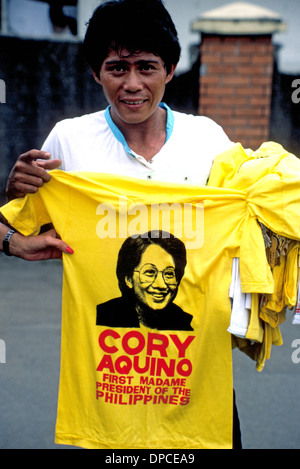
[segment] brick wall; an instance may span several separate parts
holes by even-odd
[[[202,34],[201,47],[200,87],[199,100],[199,114],[210,117],[220,124],[232,140],[241,142],[245,147],[257,148],[263,142],[269,139],[273,67],[273,47],[271,35],[255,36],[223,36]]]

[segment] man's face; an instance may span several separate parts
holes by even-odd
[[[157,245],[150,245],[145,251],[142,256],[139,264],[134,271],[132,278],[126,278],[126,282],[128,287],[133,289],[136,297],[140,303],[156,310],[160,310],[166,307],[176,296],[178,288],[178,283],[175,274],[175,264],[172,256],[165,251],[164,249]]]
[[[140,124],[145,122],[154,117],[158,111],[158,106],[161,101],[164,94],[166,84],[172,79],[175,70],[175,66],[170,74],[167,73],[163,60],[159,57],[147,52],[141,52],[131,56],[128,51],[124,50],[120,53],[111,51],[102,64],[98,79],[94,74],[96,81],[102,85],[105,96],[111,106],[111,115],[114,121],[121,129],[124,124]]]

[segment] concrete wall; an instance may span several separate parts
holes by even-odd
[[[0,78],[6,83],[6,103],[0,104],[0,192],[3,198],[3,193],[7,176],[9,171],[20,154],[32,148],[39,148],[56,122],[64,118],[98,110],[106,105],[100,86],[96,84],[83,57],[80,43],[75,43],[27,40],[0,36]]]

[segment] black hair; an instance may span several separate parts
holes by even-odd
[[[177,65],[180,58],[181,50],[176,29],[170,15],[161,0],[107,0],[95,10],[91,19],[90,19],[84,41],[84,50],[90,67],[98,77],[103,62],[111,49],[117,52],[127,49],[132,54],[143,51],[152,53],[163,60],[168,74],[170,73],[172,65]]]
[[[177,238],[171,233],[159,230],[155,230],[142,234],[132,236],[126,239],[120,249],[117,264],[116,272],[119,284],[120,291],[124,294],[128,288],[125,281],[126,277],[132,278],[134,270],[138,265],[144,252],[149,246],[154,244],[158,245],[171,255],[175,264],[175,273],[178,284],[179,284],[184,274],[185,267],[187,262],[186,251],[185,245],[181,240]]]

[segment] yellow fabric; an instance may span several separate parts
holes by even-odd
[[[279,235],[294,239],[299,241],[299,183],[300,161],[293,154],[289,153],[280,145],[273,142],[267,142],[254,152],[244,150],[240,144],[235,145],[232,149],[217,156],[213,166],[208,185],[214,187],[232,188],[246,191],[247,197],[249,216],[256,218]]]
[[[281,255],[277,265],[266,257],[266,267],[265,274],[273,285],[272,291],[267,291],[262,295],[253,294],[251,316],[246,338],[233,337],[233,347],[238,347],[256,362],[257,371],[262,371],[266,360],[270,358],[272,345],[282,345],[282,339],[279,326],[286,318],[286,308],[293,308],[297,301],[297,288],[299,281],[298,267],[299,247],[299,215],[300,163],[298,158],[288,152],[279,144],[272,142],[266,142],[257,151],[245,150],[238,143],[233,149],[218,156],[212,169],[208,185],[216,187],[249,188],[249,195],[252,191],[251,187],[259,192],[259,196],[256,200],[257,207],[249,199],[249,219],[253,216],[276,234],[287,238],[289,248],[285,254]],[[248,281],[249,274],[247,266],[242,265],[252,249],[253,259],[259,255],[258,243],[263,243],[258,233],[259,229],[256,234],[252,233],[252,238],[248,230],[250,243],[242,243],[240,254],[243,274],[242,287],[244,292],[256,291]],[[280,197],[281,202],[274,211],[269,204],[280,185],[283,190]],[[264,203],[271,211],[267,214],[263,207]],[[267,180],[273,186],[271,191],[268,185],[264,185]]]
[[[239,213],[240,195],[212,189],[199,189],[176,186],[176,192],[170,192],[170,187],[153,183],[146,184],[136,180],[93,174],[69,174],[55,171],[51,180],[38,194],[2,207],[2,212],[16,228],[28,233],[28,220],[33,220],[30,231],[35,232],[40,222],[45,223],[52,220],[58,233],[75,251],[74,255],[64,257],[63,312],[60,390],[55,442],[94,448],[230,448],[232,444],[232,383],[231,336],[226,332],[230,317],[230,303],[228,297],[233,246],[227,244],[226,238],[231,236],[231,227],[228,223],[226,236],[214,224],[215,217],[220,220],[226,206],[229,217]],[[132,233],[139,229],[139,210],[168,201],[177,204],[173,209],[186,217],[182,238],[188,248],[188,262],[175,302],[185,311],[193,315],[192,331],[161,331],[144,328],[118,328],[96,326],[96,305],[120,296],[115,272],[118,252],[131,227]],[[215,239],[213,245],[206,249],[199,238],[194,249],[190,226],[186,224],[190,216],[189,208],[200,202],[198,213],[199,234],[204,228],[204,240]],[[133,331],[138,335],[128,344],[132,347],[145,342],[144,348],[137,354],[129,354],[126,334]],[[112,207],[122,211],[121,217],[117,216],[117,234],[122,231],[122,237],[114,238],[115,218],[111,218],[112,228],[105,224],[113,212]],[[139,367],[144,367],[150,358],[150,371],[142,373],[124,369],[137,358]],[[160,366],[175,364],[175,372],[160,371]],[[121,226],[120,219],[125,219],[124,204],[130,213],[126,225]],[[209,204],[204,209],[205,221],[201,220],[203,196]],[[35,208],[42,201],[45,207],[38,217]],[[104,226],[112,237],[100,239]],[[217,294],[209,295],[209,291],[215,292],[216,285],[224,285]],[[188,344],[193,339],[185,351],[178,350],[179,344]],[[22,214],[23,205],[27,214],[24,227]],[[192,365],[192,373],[185,377],[185,369],[189,370]],[[110,347],[117,347],[116,353],[110,353]],[[183,202],[187,204],[186,212],[182,212]],[[121,385],[124,391],[121,395],[117,390]],[[126,393],[130,386],[137,391]],[[117,362],[120,355],[125,362]],[[142,231],[148,227],[147,220]]]
[[[287,263],[284,281],[284,296],[285,300],[284,302],[287,307],[291,309],[296,305],[297,301],[297,297],[298,291],[297,286],[299,282],[299,261],[300,243],[294,243],[289,250],[286,263]]]
[[[266,322],[275,327],[285,321],[286,307],[291,309],[296,305],[297,299],[298,271],[298,263],[299,243],[295,242],[291,247],[285,256],[280,256],[280,264],[273,267],[274,288],[274,292],[268,295],[264,295],[260,311],[260,317]]]
[[[264,336],[264,331],[263,322],[260,316],[260,295],[255,292],[252,296],[251,312],[250,319],[246,335],[246,339],[257,342],[262,343]]]
[[[232,444],[232,385],[231,336],[227,331],[230,321],[230,304],[228,293],[231,280],[232,257],[240,257],[242,286],[244,291],[257,294],[273,294],[275,285],[272,271],[267,261],[262,233],[258,221],[284,236],[297,240],[299,236],[300,204],[298,194],[300,166],[296,157],[279,151],[268,158],[252,157],[237,144],[232,151],[217,157],[209,184],[205,187],[165,184],[91,173],[65,173],[53,170],[51,181],[36,194],[10,203],[0,210],[9,223],[25,234],[37,233],[40,226],[51,221],[59,234],[76,252],[71,256],[64,256],[61,371],[56,438],[56,442],[94,448],[230,448]],[[122,244],[127,237],[150,229],[161,229],[172,232],[183,241],[187,249],[187,265],[174,302],[193,317],[192,330],[159,330],[143,326],[131,328],[96,325],[96,306],[120,295],[116,274],[117,257]],[[281,342],[280,331],[255,317],[252,324],[259,323],[256,339],[264,338],[250,347],[250,341],[233,339],[235,343],[257,362],[257,368],[261,370],[270,353],[272,344]]]

